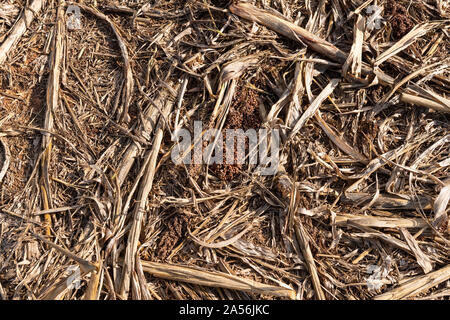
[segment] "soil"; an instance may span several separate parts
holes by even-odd
[[[389,22],[391,26],[392,33],[394,40],[399,40],[405,35],[413,28],[415,24],[411,18],[405,6],[394,1],[387,1],[386,13],[389,17],[390,15]]]
[[[259,110],[260,99],[256,90],[250,89],[246,87],[240,87],[237,91],[222,132],[224,141],[226,141],[226,129],[242,129],[244,132],[249,129],[253,129],[258,130],[262,123]],[[237,147],[234,151],[234,160],[235,164],[226,164],[226,149],[224,144],[223,159],[224,164],[215,164],[210,167],[216,176],[225,181],[231,181],[238,175],[245,166],[242,164],[237,164]],[[245,155],[248,155],[248,139],[246,139]]]
[[[83,29],[65,31],[57,105],[47,105],[46,94],[54,88],[49,80],[54,67],[48,63],[57,51],[55,44],[58,1],[48,1],[0,66],[0,134],[12,157],[0,187],[0,299],[48,299],[45,288],[52,293],[64,291],[57,299],[89,299],[91,288],[99,300],[126,299],[288,299],[315,299],[322,290],[326,300],[362,300],[401,289],[403,279],[444,278],[448,263],[449,237],[448,220],[434,228],[435,204],[450,176],[448,136],[450,113],[398,101],[374,115],[372,111],[393,87],[380,82],[366,88],[341,75],[341,66],[322,68],[333,59],[300,41],[238,15],[229,12],[231,0],[103,1],[77,1],[104,14],[107,19],[82,11]],[[227,129],[281,129],[279,174],[263,176],[247,164],[175,165],[171,158],[176,117],[189,130],[195,120],[203,122],[204,129],[222,126],[225,142]],[[332,0],[268,1],[251,1],[269,19],[273,11],[349,53],[353,44],[354,13],[363,1]],[[435,1],[377,1],[384,6],[387,23],[363,40],[363,60],[367,65],[420,22],[444,20]],[[382,71],[399,82],[411,73],[447,58],[450,46],[446,33],[447,23],[442,23],[378,67]],[[236,85],[226,118],[210,118],[220,96],[221,71],[230,63],[251,55],[259,62],[245,67],[234,79]],[[290,136],[292,128],[285,123],[288,113],[302,115],[333,78],[340,78],[339,85],[318,108],[322,119],[332,129],[328,133],[312,115],[298,132]],[[448,68],[444,63],[417,76],[395,91],[393,98],[405,91],[407,85],[415,84],[448,99]],[[80,289],[64,288],[68,268],[77,264],[73,256],[103,268],[96,286],[93,272],[83,276]],[[381,289],[374,293],[366,285],[368,267],[381,266],[388,257],[394,266]],[[286,295],[264,295],[253,289],[244,292],[239,286],[228,287],[227,274],[253,281],[254,288],[279,286]],[[128,59],[134,84],[130,90],[129,116],[121,121],[117,116],[122,110]],[[49,190],[45,193],[42,145],[44,135],[53,137],[48,166]],[[446,294],[449,285],[443,280],[432,289],[419,287],[413,298],[433,299],[432,292]],[[163,275],[144,268],[144,277],[128,257],[135,257],[137,262],[158,264],[168,272]],[[264,117],[281,97],[286,97],[279,113],[266,123]],[[211,279],[211,271],[223,280],[216,287],[197,285],[199,279]],[[413,252],[400,231],[405,225],[419,251]],[[0,20],[0,45],[12,26]],[[426,274],[417,257],[431,259],[432,271]],[[36,0],[6,0],[19,9]],[[195,270],[180,278],[173,275],[186,267]],[[429,198],[425,205],[410,205],[415,198]],[[54,125],[43,121],[49,106]],[[120,286],[130,286],[129,295],[117,293]],[[161,143],[154,127],[163,123]],[[353,151],[363,155],[368,159],[353,159]],[[57,246],[50,251],[43,237]],[[51,217],[50,232],[46,231],[46,217]],[[211,246],[201,246],[189,233]],[[297,236],[299,226],[303,227],[306,237]],[[315,286],[313,270],[317,270],[319,286]],[[291,103],[296,93],[300,106]],[[295,93],[294,82],[304,88]],[[49,215],[41,211],[49,207],[54,211]],[[112,21],[118,31],[114,33],[108,21]],[[156,161],[149,161],[149,155],[157,155]],[[393,202],[396,208],[383,207]],[[235,161],[238,150],[232,150]],[[169,107],[167,116],[160,115]]]
[[[157,255],[159,259],[164,260],[169,256],[174,248],[179,244],[180,240],[182,240],[187,237],[188,216],[181,212],[176,212],[166,223],[166,227],[159,238],[158,245]]]

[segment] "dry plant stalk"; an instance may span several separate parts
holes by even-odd
[[[248,3],[241,2],[230,5],[230,11],[235,14],[245,19],[259,23],[293,40],[303,42],[316,51],[338,62],[343,63],[347,60],[347,54],[346,54],[335,46],[312,33],[306,30],[267,11],[258,8]]]
[[[31,4],[29,8],[25,7],[23,15],[20,19],[14,26],[6,39],[0,46],[0,66],[6,61],[8,53],[15,47],[20,39],[27,29],[27,28],[35,18],[35,15],[39,14],[41,8],[45,6],[45,0],[34,0]]]
[[[0,137],[0,143],[3,153],[0,157],[0,185],[8,170],[10,162],[10,158],[11,158],[9,149],[4,138]]]
[[[86,292],[83,298],[85,300],[98,300],[99,298],[100,293],[102,285],[103,271],[103,261],[100,259],[96,267],[96,270],[93,270],[92,274],[87,287]]]
[[[135,263],[137,256],[137,251],[138,243],[141,232],[143,215],[146,209],[147,200],[153,185],[153,181],[156,171],[156,165],[166,125],[165,124],[165,120],[171,111],[173,106],[173,101],[167,99],[164,106],[153,141],[152,149],[146,153],[145,158],[149,160],[145,169],[144,175],[140,182],[140,187],[137,196],[137,203],[132,214],[133,218],[131,222],[131,227],[128,237],[128,241],[126,249],[121,283],[120,285],[119,294],[123,299],[127,299],[129,291],[131,275],[135,268]]]
[[[156,277],[169,280],[185,282],[210,287],[215,287],[242,291],[270,296],[282,297],[287,298],[294,299],[296,294],[294,290],[277,286],[272,286],[236,276],[220,272],[215,272],[202,269],[154,262],[146,261],[141,261],[144,271],[149,273]]]
[[[444,112],[450,112],[450,109],[443,105],[432,100],[417,96],[405,93],[402,93],[400,97],[401,102],[409,103],[414,105],[426,107],[437,111]]]
[[[139,151],[139,147],[137,143],[133,141],[128,146],[124,155],[120,166],[118,170],[118,182],[120,186],[121,186],[127,177],[129,172],[135,161]],[[157,123],[158,116],[159,112],[157,108],[148,108],[146,112],[143,114],[144,122],[141,128],[139,128],[141,132],[153,132],[157,129],[155,124]],[[157,98],[154,102],[157,106],[163,105],[170,95],[168,90],[162,90],[159,94]]]
[[[342,67],[342,72],[344,76],[347,74],[349,67],[351,67],[351,74],[358,78],[360,77],[362,68],[362,48],[364,41],[364,34],[366,23],[365,18],[358,14],[355,23],[353,31],[354,35],[354,39],[352,47],[350,52],[345,62]]]
[[[401,233],[417,260],[418,264],[420,265],[424,272],[426,274],[433,270],[433,267],[430,258],[422,251],[417,242],[415,238],[410,234],[408,230],[404,228],[400,228]]]
[[[388,292],[379,295],[374,298],[376,300],[397,300],[409,298],[419,294],[426,291],[431,288],[437,285],[450,279],[450,264],[440,269],[422,276],[418,276],[410,280],[396,288]]]
[[[59,101],[60,79],[62,61],[63,59],[65,30],[64,9],[64,1],[60,2],[57,12],[57,22],[55,28],[53,43],[53,48],[50,59],[50,65],[51,71],[48,82],[46,100],[46,110],[44,124],[44,128],[47,132],[43,132],[42,143],[42,148],[43,152],[40,167],[40,185],[43,210],[48,210],[52,208],[52,201],[49,174],[48,170],[50,163],[52,147],[52,137],[48,132],[53,131],[53,113],[58,109]],[[47,236],[50,236],[51,220],[50,214],[45,214],[44,216],[46,223],[46,232]]]
[[[66,276],[68,277],[64,277],[60,280],[42,292],[40,296],[39,295],[39,300],[62,300],[67,292],[70,288],[70,284],[71,276]],[[80,274],[80,278],[82,278],[91,272],[82,271]]]
[[[388,49],[379,55],[374,63],[375,67],[380,65],[391,57],[403,50],[412,44],[420,37],[424,35],[432,29],[437,27],[443,23],[440,22],[433,23],[424,23],[416,26],[407,34],[392,46]]]
[[[295,232],[302,251],[303,256],[306,262],[316,294],[317,300],[326,300],[324,293],[322,289],[315,262],[311,250],[308,237],[306,233],[302,224],[299,219],[296,219],[295,224]]]
[[[88,261],[79,257],[67,250],[59,246],[52,242],[37,234],[34,234],[34,236],[48,245],[66,256],[71,259],[75,261],[79,264],[81,271],[88,273],[98,268],[95,265]]]
[[[434,213],[435,215],[433,221],[433,226],[437,229],[439,229],[447,223],[449,219],[447,214],[446,211],[447,206],[450,200],[450,183],[446,184],[448,185],[443,186],[439,194],[434,203],[433,210],[434,208]]]
[[[299,120],[295,124],[289,135],[289,138],[293,137],[303,126],[308,120],[315,115],[319,108],[322,103],[327,99],[329,95],[331,95],[334,90],[338,85],[341,79],[331,79],[328,84],[314,100],[302,115]]]
[[[347,60],[348,54],[339,49],[334,45],[310,32],[305,29],[300,27],[265,10],[260,9],[248,3],[242,2],[230,5],[230,11],[235,14],[245,19],[262,24],[270,29],[291,39],[305,44],[315,51],[339,63],[344,64]],[[391,77],[380,70],[376,72],[380,82],[386,85],[391,85],[395,82]],[[365,75],[371,75],[374,73],[372,68],[364,64],[363,63],[361,72]]]
[[[368,216],[362,216],[351,214],[346,214],[344,215],[338,215],[336,218],[336,225],[340,226],[344,226],[351,225],[352,222],[362,226],[368,227],[379,228],[424,228],[428,226],[426,222],[422,219],[416,218],[404,218],[390,217]]]
[[[332,128],[325,122],[321,116],[320,111],[319,111],[314,114],[316,120],[317,120],[319,125],[326,134],[335,145],[341,150],[352,157],[353,159],[367,165],[368,161],[367,158],[352,147],[346,142],[337,134],[336,135],[336,130]]]
[[[280,12],[240,3],[221,9],[217,1],[190,1],[188,8],[176,0],[150,4],[145,0],[125,1],[113,7],[100,1],[77,4],[85,12],[83,29],[64,32],[64,1],[43,1],[31,31],[19,32],[7,22],[24,20],[26,16],[0,18],[0,41],[23,38],[8,50],[0,71],[0,299],[239,299],[271,298],[308,299],[372,299],[366,274],[383,260],[381,295],[375,299],[445,299],[448,295],[448,206],[450,197],[448,173],[450,169],[448,111],[448,27],[435,2],[428,2],[423,13],[417,1],[399,0],[394,5],[411,7],[399,16],[403,21],[424,19],[425,23],[399,34],[390,20],[378,30],[366,27],[364,10],[374,1],[278,1]],[[260,176],[254,166],[242,166],[228,182],[212,165],[173,164],[170,158],[175,143],[168,134],[185,128],[192,133],[192,124],[201,119],[209,128],[280,129],[279,172],[273,176]],[[368,65],[371,55],[383,69],[384,73]],[[74,277],[81,276],[87,285],[74,288]],[[299,49],[284,41],[285,36],[303,45]],[[81,269],[67,278],[73,263]],[[409,107],[408,102],[435,110]],[[22,0],[32,6],[40,2]],[[329,42],[339,40],[339,48]]]
[[[359,73],[366,75],[376,75],[380,83],[387,86],[394,86],[394,79],[379,69],[379,65],[407,47],[429,31],[442,25],[442,22],[430,23],[425,23],[417,26],[401,39],[394,45],[380,55],[375,62],[375,69],[362,62],[361,55],[363,40],[364,19],[359,16],[355,25],[355,39],[350,54],[344,52],[335,46],[312,33],[268,11],[260,9],[248,3],[243,2],[230,5],[230,11],[235,14],[245,19],[262,24],[272,30],[291,39],[305,44],[315,51],[343,65],[344,76],[351,62],[352,64],[352,72],[358,77]],[[441,104],[431,103],[421,99],[417,100],[410,97],[412,96],[407,96],[402,99],[408,99],[409,104],[417,102],[420,105],[425,106],[442,111],[449,112],[448,107],[443,108]],[[446,99],[442,97],[435,97],[444,100]]]

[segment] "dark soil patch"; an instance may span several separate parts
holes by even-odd
[[[387,5],[386,12],[391,18],[389,19],[392,29],[392,33],[394,40],[398,40],[408,33],[414,26],[415,24],[412,19],[411,19],[407,10],[404,6],[393,1],[389,1]]]
[[[242,129],[244,132],[249,129],[253,129],[257,130],[262,123],[259,112],[259,103],[260,99],[256,91],[245,87],[238,89],[233,103],[230,109],[227,120],[222,131],[224,141],[226,141],[226,129]],[[226,163],[227,151],[224,144],[223,164],[215,164],[211,166],[211,168],[215,175],[221,179],[226,181],[230,181],[236,177],[240,173],[244,166],[244,164],[237,164],[238,156],[237,147],[234,148],[234,164],[230,164]],[[245,155],[248,155],[249,149],[248,139],[246,138]],[[236,145],[236,139],[235,140],[235,147]]]
[[[188,217],[182,211],[173,215],[167,223],[167,227],[165,229],[162,233],[157,246],[158,249],[157,256],[163,260],[167,258],[179,242],[180,240],[185,238],[187,233]]]

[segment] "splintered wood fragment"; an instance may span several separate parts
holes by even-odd
[[[29,7],[27,6],[24,7],[24,11],[22,17],[15,23],[10,32],[7,38],[3,42],[0,46],[0,66],[6,61],[7,55],[17,44],[20,39],[36,16],[44,5],[46,0],[36,0],[31,3]]]
[[[306,262],[306,264],[311,275],[311,278],[316,294],[318,300],[326,300],[324,293],[321,286],[315,262],[310,247],[308,238],[302,224],[301,224],[300,220],[296,219],[295,224],[295,231],[297,239],[302,251],[303,256]]]
[[[52,40],[53,48],[50,58],[50,66],[51,72],[48,80],[46,98],[46,107],[44,125],[45,132],[43,132],[42,143],[42,148],[43,152],[40,165],[40,181],[41,197],[43,210],[48,210],[52,208],[52,201],[49,176],[48,167],[49,169],[52,147],[52,137],[48,132],[53,131],[53,114],[58,109],[59,99],[61,65],[63,57],[64,48],[64,44],[63,40],[65,36],[64,9],[64,1],[60,2],[57,12],[57,19],[53,41]],[[50,236],[51,217],[50,214],[45,214],[44,218],[46,222],[46,232],[47,236]]]
[[[391,57],[395,55],[409,46],[414,43],[417,39],[421,37],[434,28],[438,27],[438,26],[444,24],[441,22],[435,22],[433,23],[427,22],[415,26],[414,28],[388,49],[379,55],[376,59],[374,63],[375,66],[378,66]]]
[[[261,283],[251,280],[221,272],[205,270],[205,269],[182,266],[147,261],[141,260],[143,271],[151,274],[156,277],[176,281],[184,282],[209,287],[214,287],[242,291],[257,294],[295,299],[296,293],[294,289],[278,286],[274,286]]]
[[[313,50],[343,65],[347,61],[348,54],[337,48],[337,47],[325,40],[287,20],[266,10],[260,9],[248,3],[241,2],[232,4],[229,8],[232,13],[241,17],[247,20],[259,23],[276,32],[295,41],[305,44]],[[394,79],[379,70],[376,72],[381,84],[390,85],[394,84]],[[365,64],[362,64],[361,72],[365,75],[374,75],[373,68],[372,68]]]
[[[398,287],[388,292],[379,295],[373,298],[376,300],[398,300],[407,298],[415,296],[432,288],[450,279],[450,263],[444,267],[440,269],[425,275],[418,276],[404,283]]]
[[[120,34],[118,26],[107,16],[95,8],[82,4],[78,3],[76,5],[100,19],[105,20],[109,24],[115,35],[117,39],[121,52],[124,62],[124,83],[120,93],[118,93],[121,99],[123,105],[122,110],[118,116],[118,121],[122,122],[127,119],[130,102],[131,100],[134,83],[128,51],[128,50]]]

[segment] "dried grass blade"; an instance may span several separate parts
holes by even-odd
[[[319,112],[315,113],[315,117],[319,124],[322,129],[334,144],[340,149],[344,152],[352,157],[356,160],[364,164],[366,164],[369,162],[368,159],[346,143],[342,138],[338,136],[332,128],[324,121]]]
[[[265,10],[262,10],[248,3],[234,3],[229,7],[231,12],[245,19],[259,23],[285,36],[294,40],[303,42],[309,46],[314,50],[341,63],[345,62],[347,55],[332,44],[324,40],[312,33],[300,27]]]
[[[234,236],[226,240],[215,243],[208,243],[201,240],[195,236],[188,230],[189,235],[195,243],[196,243],[201,246],[209,248],[222,248],[232,244],[238,240],[253,227],[249,226]]]
[[[308,238],[304,229],[299,219],[295,220],[295,232],[302,251],[303,256],[305,260],[309,271],[311,275],[312,282],[315,290],[317,299],[320,300],[326,300],[324,293],[321,286],[317,271],[316,265],[310,247]]]
[[[373,229],[366,227],[363,226],[351,220],[346,222],[348,225],[353,226],[363,231],[365,233],[360,234],[356,234],[359,236],[365,238],[377,238],[384,241],[413,255],[412,251],[408,245],[402,241],[389,235]]]
[[[444,112],[450,112],[450,109],[447,108],[439,103],[436,102],[432,100],[421,97],[418,96],[405,93],[401,93],[400,100],[403,102],[415,105],[429,108],[437,111]]]
[[[84,259],[80,258],[76,255],[56,244],[52,242],[37,234],[32,233],[34,236],[59,252],[63,254],[69,258],[77,262],[80,266],[81,271],[86,272],[90,272],[97,269],[95,265],[88,261]]]
[[[426,274],[433,270],[433,266],[432,266],[430,258],[426,255],[424,253],[420,248],[415,238],[404,228],[400,228],[400,230],[404,238],[411,250],[415,256],[418,263],[420,265],[424,272]]]
[[[448,66],[448,62],[444,62],[440,61],[439,62],[427,65],[424,66],[409,74],[405,77],[396,83],[393,87],[378,103],[380,104],[387,103],[388,101],[401,86],[419,75],[424,74],[429,69],[435,68],[436,66],[440,66],[440,68],[447,68]]]
[[[225,66],[222,70],[220,74],[220,80],[222,84],[231,80],[237,78],[248,68],[253,65],[257,64],[259,60],[259,55],[249,55],[251,56],[242,57],[238,59],[232,61]]]
[[[425,209],[431,208],[430,205],[430,198],[423,196],[419,196],[415,199],[403,195],[399,196],[392,194],[380,194],[377,200],[373,203],[371,207],[376,209],[389,210],[415,210],[417,207],[419,205]],[[348,203],[352,204],[361,202],[372,198],[371,194],[365,193],[356,192],[354,193],[347,193],[343,196],[342,200],[344,203]]]
[[[347,187],[346,193],[351,191],[356,190],[359,184],[366,179],[373,173],[388,163],[387,161],[399,156],[410,150],[411,146],[406,145],[396,148],[398,149],[391,150],[376,158],[370,161],[366,168],[361,173],[350,176],[351,179],[359,179],[348,188]]]
[[[407,86],[407,90],[409,90],[419,95],[428,99],[430,99],[444,106],[447,112],[450,112],[450,100],[441,96],[434,92],[430,89],[424,88],[414,83],[412,83]]]
[[[434,28],[439,26],[443,23],[437,22],[439,23],[424,23],[416,26],[407,34],[388,49],[379,55],[374,63],[374,66],[377,67],[385,61],[411,45],[418,39]]]
[[[292,138],[303,126],[311,117],[313,117],[316,112],[319,108],[321,104],[325,101],[338,85],[341,79],[332,79],[328,84],[314,100],[296,123],[294,127],[289,135],[289,138]]]

